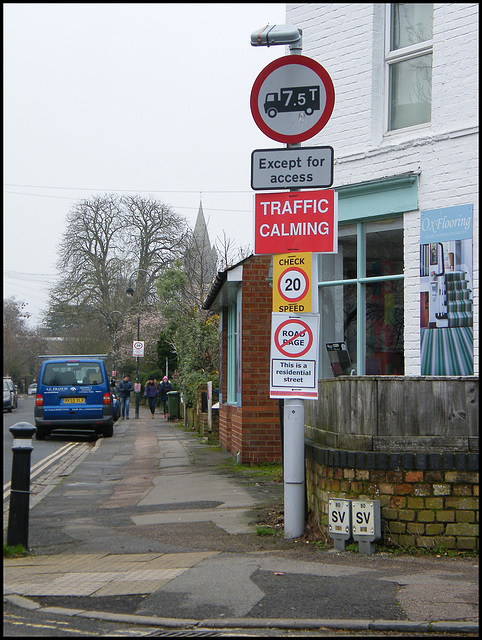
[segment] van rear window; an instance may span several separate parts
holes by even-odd
[[[96,363],[46,363],[42,383],[47,386],[84,385],[92,385],[104,383],[102,372],[100,365]]]

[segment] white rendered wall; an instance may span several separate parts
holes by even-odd
[[[409,172],[419,172],[418,197],[419,210],[406,213],[404,217],[405,375],[420,375],[420,290],[419,273],[420,211],[464,204],[474,204],[473,246],[474,374],[479,374],[479,326],[478,103],[478,5],[474,3],[434,3],[433,44],[432,118],[430,123],[409,129],[386,133],[386,98],[384,56],[386,3],[311,3],[307,4],[287,4],[286,22],[303,30],[303,55],[313,58],[323,65],[332,78],[335,88],[335,108],[329,122],[319,134],[303,144],[333,146],[335,153],[334,187],[353,184]]]

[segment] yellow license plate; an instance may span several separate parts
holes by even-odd
[[[78,404],[82,404],[85,403],[85,399],[83,398],[65,398],[64,400],[64,404],[67,403],[71,404],[70,403],[74,404],[74,403]]]

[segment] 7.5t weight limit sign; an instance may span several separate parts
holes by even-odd
[[[315,60],[299,55],[288,55],[273,61],[264,68],[255,81],[252,89],[250,101],[252,115],[257,125],[265,135],[279,142],[294,143],[305,141],[316,135],[328,122],[334,107],[335,95],[333,83],[327,71]]]

